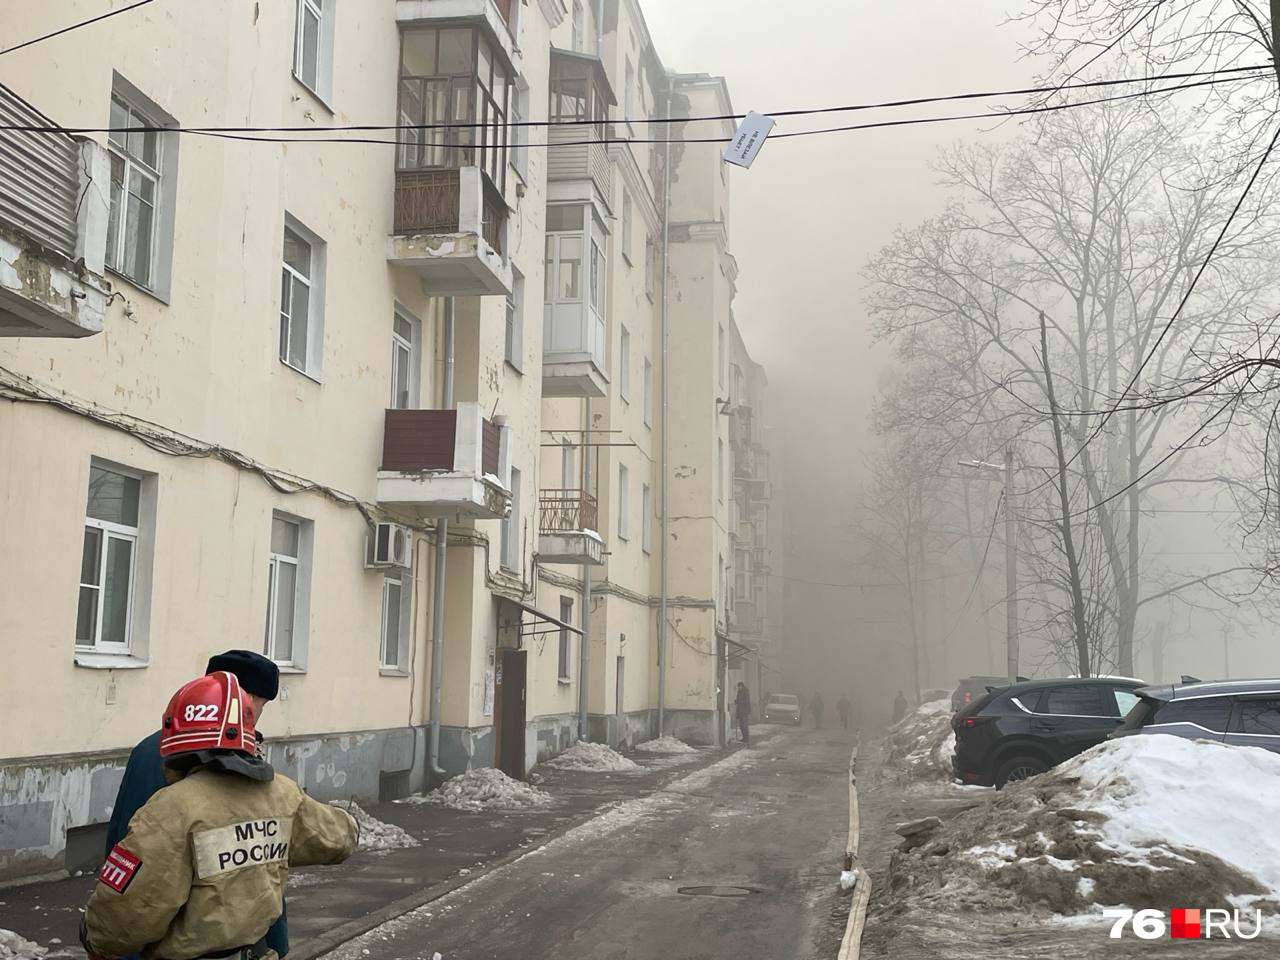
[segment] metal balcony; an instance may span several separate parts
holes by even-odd
[[[540,492],[538,561],[545,564],[603,565],[603,541],[598,532],[598,500],[583,490],[546,489]]]

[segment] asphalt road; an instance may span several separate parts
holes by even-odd
[[[847,806],[846,768],[851,741],[840,731],[769,732],[754,749],[739,751],[647,798],[628,801],[527,856],[427,906],[388,923],[328,954],[336,960],[405,960],[409,958],[559,960],[751,960],[832,960],[843,929],[841,898],[834,892],[845,841]]]

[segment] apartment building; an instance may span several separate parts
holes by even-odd
[[[299,0],[242,11],[216,6],[143,7],[0,59],[0,534],[0,638],[16,665],[0,681],[7,722],[0,743],[0,880],[91,862],[131,745],[152,730],[170,693],[226,647],[261,649],[282,666],[281,695],[262,718],[271,762],[320,798],[397,798],[473,766],[495,765],[518,777],[586,732],[596,739],[634,743],[658,732],[659,686],[665,682],[668,732],[716,743],[732,612],[731,429],[722,397],[735,266],[728,252],[728,181],[714,145],[630,145],[627,119],[731,113],[723,80],[667,73],[632,0],[407,0],[358,6],[350,0]],[[81,3],[65,0],[12,12],[11,35],[37,37],[85,17]],[[668,538],[662,539],[662,395],[668,396]],[[72,138],[58,127],[105,131]],[[351,124],[383,131],[325,131]]]

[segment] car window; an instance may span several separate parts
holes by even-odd
[[[1095,686],[1082,684],[1053,687],[1045,690],[1036,713],[1043,714],[1074,716],[1104,716],[1110,713],[1104,709],[1101,696],[1102,688]]]
[[[1226,731],[1231,712],[1232,701],[1226,697],[1211,697],[1162,703],[1151,722],[1157,724],[1186,723],[1197,725],[1211,731],[1221,733]]]
[[[1280,736],[1280,700],[1241,700],[1239,718],[1236,725],[1236,732],[1258,735]]]
[[[1139,700],[1138,696],[1129,688],[1112,688],[1112,691],[1118,712],[1117,716],[1126,717]]]

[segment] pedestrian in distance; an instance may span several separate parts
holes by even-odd
[[[905,717],[908,709],[908,704],[903,692],[899,690],[895,699],[893,707],[893,722],[898,723]]]
[[[132,816],[147,803],[153,795],[168,785],[160,748],[163,731],[156,731],[137,744],[130,753],[109,822],[105,851],[107,855],[126,836]],[[205,674],[227,671],[235,676],[246,701],[253,706],[255,721],[255,741],[261,742],[261,734],[256,728],[266,704],[278,697],[279,671],[275,663],[261,654],[243,650],[230,650],[209,659]],[[282,902],[280,915],[267,934],[267,944],[281,958],[289,951],[287,909]]]
[[[185,684],[171,699],[163,714],[159,749],[170,785],[154,794],[130,820],[127,835],[109,850],[81,921],[80,940],[91,960],[140,954],[149,958],[226,958],[230,960],[274,960],[278,956],[266,941],[266,933],[280,915],[289,867],[339,863],[347,859],[358,846],[359,828],[349,812],[311,799],[290,778],[278,776],[258,752],[253,705],[231,672],[214,672]]]
[[[749,722],[752,715],[750,693],[744,682],[739,682],[736,695],[736,717],[739,725],[742,744],[750,746],[750,739]]]
[[[846,694],[842,694],[837,704],[837,710],[844,730],[848,732],[851,707],[851,703]]]
[[[824,703],[820,694],[815,692],[811,700],[810,709],[814,719],[815,729],[820,729],[822,725],[824,709]]]

